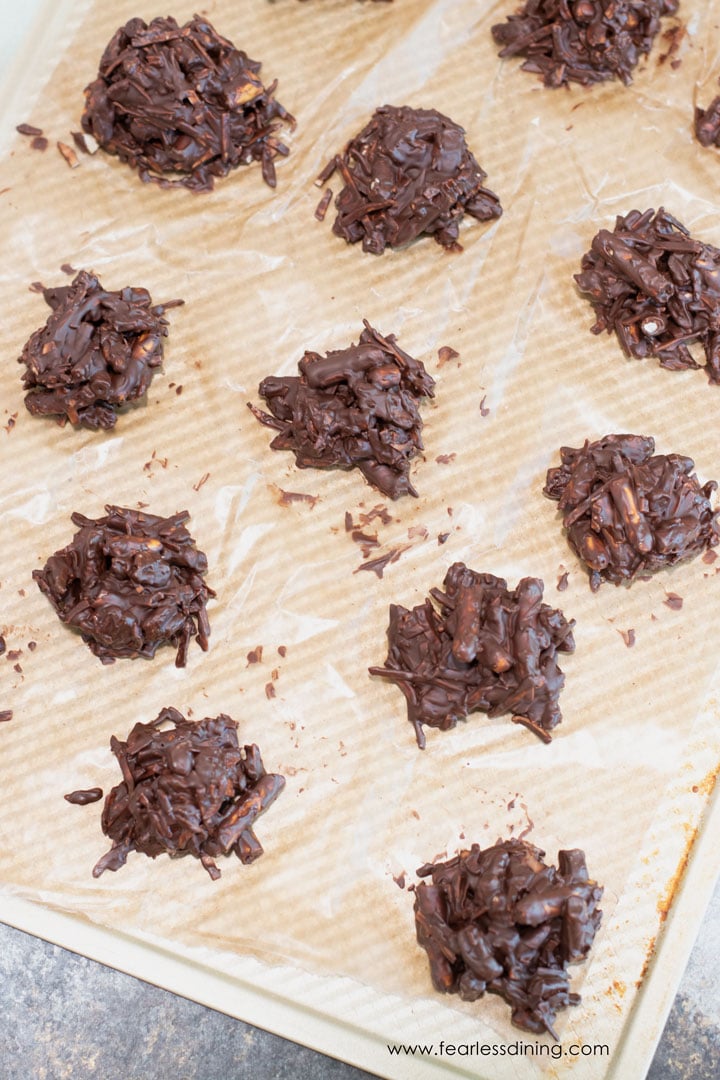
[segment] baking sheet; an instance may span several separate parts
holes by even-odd
[[[656,436],[659,450],[690,454],[703,481],[720,473],[711,431],[720,405],[701,372],[671,373],[623,358],[614,340],[589,335],[592,314],[571,280],[594,232],[631,208],[664,205],[702,238],[720,244],[715,204],[718,158],[692,142],[693,98],[709,101],[720,69],[712,30],[720,5],[683,3],[684,36],[673,69],[662,42],[632,85],[552,93],[496,57],[488,29],[509,6],[433,0],[380,4],[256,2],[205,8],[218,30],[263,63],[264,79],[279,78],[278,98],[299,120],[273,194],[255,169],[238,170],[206,197],[144,185],[122,164],[99,153],[70,171],[52,144],[77,129],[83,90],[111,33],[126,17],[158,14],[146,5],[59,5],[52,29],[10,100],[0,211],[7,254],[0,272],[6,362],[0,374],[5,469],[0,484],[2,633],[22,656],[0,668],[2,704],[15,712],[2,735],[2,918],[388,1076],[486,1075],[479,1058],[393,1059],[386,1043],[544,1044],[509,1027],[506,1005],[493,997],[473,1006],[432,994],[424,955],[414,944],[412,898],[392,880],[445,851],[524,832],[554,860],[558,847],[584,847],[592,874],[605,885],[604,920],[590,963],[572,970],[584,1004],[557,1019],[563,1046],[607,1044],[612,1057],[493,1057],[490,1076],[602,1076],[646,1066],[719,864],[707,840],[719,753],[716,659],[708,631],[720,588],[714,568],[698,561],[626,590],[605,586],[594,597],[560,534],[555,508],[540,492],[558,446],[625,429]],[[565,660],[564,722],[548,748],[504,718],[474,717],[451,733],[429,732],[427,752],[417,752],[400,692],[365,673],[384,658],[388,603],[416,604],[455,559],[508,578],[543,576],[547,598],[577,620],[577,652]],[[257,829],[267,853],[250,868],[229,862],[214,885],[195,862],[131,858],[125,869],[94,882],[89,870],[107,845],[99,830],[99,808],[68,807],[63,792],[118,779],[108,742],[169,703],[196,716],[229,712],[289,786]],[[381,579],[357,569],[364,558],[343,527],[385,501],[355,474],[298,472],[246,410],[262,376],[292,373],[306,347],[322,351],[357,339],[364,317],[424,361],[439,385],[425,412],[425,458],[412,473],[421,498],[388,505],[392,521],[373,520],[383,552],[403,550]],[[30,574],[72,536],[71,511],[97,516],[108,501],[161,513],[187,508],[215,590],[210,653],[191,650],[187,669],[174,669],[172,651],[105,669],[56,619]],[[468,222],[461,255],[448,255],[430,240],[376,259],[345,245],[313,218],[318,171],[382,102],[439,108],[461,124],[506,213],[490,227]],[[77,432],[34,420],[24,410],[14,358],[46,312],[29,282],[62,283],[64,262],[97,271],[108,288],[144,284],[157,302],[181,295],[187,306],[172,311],[164,374],[154,381],[146,406],[124,414],[111,435]],[[43,155],[11,131],[21,120],[42,126],[52,143]],[[679,613],[664,605],[667,590],[684,596]],[[437,359],[443,344],[460,352],[453,363]],[[570,571],[567,592],[554,588],[562,569]],[[182,22],[194,9],[179,3],[172,13]],[[285,504],[283,490],[312,496]],[[261,664],[246,660],[262,644]]]

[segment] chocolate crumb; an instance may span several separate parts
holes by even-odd
[[[47,149],[49,144],[47,138],[43,136],[35,136],[31,142],[31,149],[43,152]]]
[[[37,642],[33,640],[27,642],[27,647],[29,651],[34,652],[37,647]]]
[[[261,662],[263,651],[263,646],[259,645],[248,653],[246,657],[248,666]]]
[[[6,650],[6,642],[4,636],[0,635],[0,657],[4,654]]]
[[[458,351],[451,347],[446,345],[447,346],[441,346],[438,350],[438,367],[441,367],[452,360],[457,358],[460,355]]]
[[[543,582],[536,578],[523,578],[515,590],[509,590],[504,579],[470,570],[461,562],[449,567],[441,590],[433,588],[424,603],[410,610],[392,603],[388,632],[389,651],[384,667],[371,667],[370,673],[395,681],[406,697],[408,717],[421,750],[425,745],[424,724],[447,731],[472,712],[480,709],[493,717],[509,712],[547,742],[551,732],[560,722],[559,696],[565,678],[557,663],[558,652],[574,652],[573,626],[560,611],[542,603]]]
[[[604,890],[589,878],[584,854],[580,849],[558,851],[558,868],[545,864],[543,851],[521,839],[510,839],[483,850],[478,843],[446,861],[422,865],[417,871],[418,877],[431,879],[416,885],[414,905],[417,942],[427,952],[433,986],[442,993],[457,993],[463,1001],[477,1001],[486,991],[500,995],[512,1008],[512,1023],[521,1029],[558,1038],[553,1026],[558,1010],[580,1003],[580,994],[570,992],[567,966],[587,958],[603,915],[598,906]]]
[[[287,647],[284,645],[280,645],[277,649],[278,654],[283,658],[285,658],[287,654]]]
[[[79,167],[79,161],[75,152],[70,146],[58,140],[57,144],[57,148],[70,168],[73,169]]]
[[[449,537],[450,533],[448,532],[443,532],[438,534],[437,540],[439,545],[445,544]]]
[[[284,490],[273,485],[269,485],[278,494],[278,504],[283,507],[288,507],[295,503],[304,503],[310,506],[312,510],[319,500],[319,496],[314,496],[308,493],[304,493]]]
[[[397,875],[398,876],[393,875],[393,881],[401,890],[405,890],[406,881],[406,877],[404,871]]]
[[[64,795],[64,799],[71,804],[84,806],[99,801],[103,796],[103,791],[100,787],[96,787],[89,789],[80,789]]]
[[[7,652],[6,657],[7,660],[12,662],[16,661],[20,658],[22,654],[22,650],[18,649],[14,649]]]
[[[276,691],[274,686],[272,682],[268,682],[265,686],[265,694],[268,699],[276,698]]]
[[[184,388],[182,384],[179,384],[175,389],[176,396],[181,396],[182,393]]]
[[[77,270],[68,263],[66,262],[61,265],[60,268],[61,272],[71,277],[77,274]]]
[[[558,591],[565,591],[568,587],[568,578],[569,576],[568,571],[565,571],[560,574],[558,578],[556,587]]]
[[[197,492],[207,481],[210,477],[210,473],[206,471],[200,479],[196,484],[192,485],[193,489]]]
[[[617,630],[616,632],[621,636],[626,647],[630,648],[634,646],[636,642],[636,634],[634,629],[632,628],[626,630]]]
[[[43,135],[43,130],[35,126],[26,123],[22,123],[16,126],[16,131],[23,135],[31,137],[38,137]]]
[[[0,710],[0,722],[8,722],[12,720],[13,716],[13,710]]]
[[[112,847],[94,866],[93,877],[98,877],[106,870],[116,871],[125,864],[128,854],[135,850],[154,858],[166,852],[172,858],[189,854],[199,859],[213,881],[222,875],[214,860],[217,856],[234,852],[242,863],[251,863],[264,852],[252,828],[256,820],[278,796],[286,785],[283,775],[266,773],[257,745],[238,745],[237,723],[225,714],[193,722],[185,719],[177,709],[165,707],[151,724],[136,723],[125,742],[113,737],[110,744],[120,766],[124,780],[107,795],[101,818],[103,832],[112,839]]]
[[[70,133],[76,147],[81,153],[88,154],[90,153],[84,133],[75,131]]]
[[[480,413],[482,417],[486,417],[491,412],[490,408],[486,406],[486,395],[484,395],[480,402],[479,409]]]
[[[455,459],[457,455],[456,452],[450,452],[452,453],[438,455],[435,460],[437,464],[451,464]]]
[[[707,549],[703,554],[701,558],[704,563],[710,565],[714,563],[718,557],[717,552],[711,549]]]
[[[317,206],[314,212],[315,218],[319,221],[324,221],[328,208],[332,199],[333,193],[332,189],[328,188],[324,193]]]
[[[673,610],[680,610],[683,606],[683,597],[676,593],[672,592],[666,592],[666,600],[662,602]]]

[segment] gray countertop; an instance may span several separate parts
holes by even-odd
[[[0,924],[0,1004],[5,1038],[0,1042],[0,1074],[4,1080],[85,1080],[229,1080],[250,1075],[255,1080],[357,1080],[369,1074],[157,988]],[[720,1074],[720,887],[718,883],[648,1075],[648,1080],[716,1080]]]

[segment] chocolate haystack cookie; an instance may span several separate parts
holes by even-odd
[[[583,256],[580,273],[574,276],[581,291],[587,293],[596,315],[592,333],[615,332],[626,354],[634,358],[657,357],[662,367],[677,370],[700,367],[687,347],[694,343],[701,345],[705,355],[707,375],[711,383],[720,384],[720,249],[690,237],[688,229],[664,210],[635,211],[618,218],[613,231],[601,230],[593,239],[590,251]]]
[[[94,275],[84,270],[79,272],[69,286],[43,289],[44,298],[52,310],[45,325],[32,334],[18,360],[26,368],[23,378],[26,408],[33,416],[55,416],[62,425],[67,422],[94,430],[114,428],[119,408],[144,396],[163,357],[163,338],[168,335],[167,320],[162,317],[167,309],[184,303],[180,299],[154,306],[146,289],[127,287],[119,291],[106,291]]]
[[[420,748],[425,748],[424,724],[447,731],[474,710],[483,710],[493,717],[512,712],[514,721],[525,725],[545,742],[551,742],[550,732],[562,721],[558,701],[565,678],[557,663],[557,652],[574,652],[573,626],[560,611],[542,603],[543,582],[535,578],[523,578],[512,592],[504,579],[470,570],[461,562],[449,567],[441,590],[431,589],[431,598],[411,610],[397,605],[390,605],[389,652],[384,667],[369,668],[371,674],[387,677],[398,684],[407,699],[408,715]]]
[[[701,487],[694,473],[693,459],[676,454],[656,455],[653,437],[613,433],[580,448],[561,447],[562,466],[548,470],[544,494],[558,501],[570,546],[589,569],[591,587],[595,592],[604,580],[619,584],[696,556],[720,541],[720,525],[708,499],[718,485],[713,480]]]
[[[543,862],[544,852],[530,844],[513,838],[483,850],[476,844],[448,861],[422,865],[417,874],[432,881],[415,887],[415,918],[417,939],[428,955],[433,986],[442,993],[458,993],[463,1000],[475,1001],[488,992],[498,994],[512,1007],[512,1024],[526,1031],[558,1037],[553,1026],[558,1011],[581,1002],[579,994],[570,992],[567,965],[586,960],[603,916],[598,906],[604,890],[588,877],[584,853],[578,849],[558,851],[558,869]]]
[[[189,854],[199,859],[213,880],[222,876],[214,858],[234,852],[243,864],[251,863],[264,852],[252,829],[256,819],[276,798],[286,785],[283,775],[266,773],[257,745],[238,746],[237,723],[225,714],[193,722],[187,720],[173,707],[163,709],[153,723],[136,723],[125,742],[112,737],[110,746],[120,766],[124,781],[112,788],[104,804],[101,821],[103,831],[112,841],[112,847],[94,866],[93,877],[98,877],[106,870],[116,871],[125,864],[129,852],[136,851],[154,858],[164,853],[174,858]]]
[[[358,344],[322,355],[307,351],[299,362],[300,376],[264,378],[257,391],[267,404],[272,416],[247,403],[258,420],[279,432],[270,444],[274,450],[292,450],[299,468],[318,467],[359,468],[370,484],[394,499],[405,494],[418,495],[408,478],[411,459],[424,448],[421,437],[422,423],[417,405],[423,396],[433,397],[434,381],[422,364],[400,349],[393,335],[383,336],[366,322]]]
[[[138,170],[142,180],[156,182],[165,187],[182,185],[196,192],[212,190],[215,177],[222,177],[239,165],[261,160],[263,178],[273,188],[276,182],[274,158],[289,152],[275,134],[283,120],[294,126],[293,117],[273,98],[276,82],[265,88],[259,77],[260,65],[218,34],[208,21],[196,16],[182,27],[171,17],[153,19],[149,25],[137,17],[116,31],[101,59],[98,78],[87,87],[82,126],[105,149]]]
[[[167,643],[177,648],[176,666],[184,667],[190,639],[194,636],[203,650],[207,650],[210,631],[206,608],[207,599],[216,595],[202,580],[207,570],[207,560],[184,525],[190,515],[186,510],[166,518],[114,506],[106,506],[106,516],[95,521],[75,512],[70,519],[79,527],[70,544],[50,557],[42,570],[33,570],[33,578],[54,607],[61,621],[78,630],[93,653],[107,664],[120,657],[154,657],[157,648]]]
[[[337,214],[332,231],[350,243],[362,241],[363,251],[381,255],[386,246],[399,247],[423,235],[431,235],[444,247],[462,250],[458,242],[459,224],[465,212],[482,221],[498,218],[503,211],[496,195],[481,185],[486,176],[465,143],[464,129],[437,111],[387,105],[377,109],[369,123],[325,169],[318,179],[321,184],[338,171],[346,185],[335,200]]]
[[[527,0],[522,8],[508,17],[505,23],[494,25],[491,30],[495,42],[501,46],[500,57],[525,56],[522,69],[540,75],[546,87],[559,87],[572,81],[586,86],[618,77],[626,85],[632,81],[632,73],[642,56],[648,54],[659,31],[661,17],[676,13],[679,0],[574,0]]]

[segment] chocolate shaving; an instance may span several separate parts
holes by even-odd
[[[662,602],[672,610],[680,610],[683,606],[684,601],[682,596],[673,592],[667,592],[665,601]]]
[[[720,249],[690,237],[688,229],[664,210],[635,211],[617,218],[613,232],[602,230],[594,237],[590,251],[583,256],[580,273],[574,276],[581,291],[587,293],[596,315],[592,333],[615,332],[625,353],[637,359],[653,356],[658,358],[661,366],[670,370],[681,370],[700,367],[687,346],[696,343],[704,350],[708,378],[712,384],[720,382]]]
[[[163,339],[168,333],[167,320],[162,317],[167,308],[184,303],[177,300],[154,306],[147,289],[127,287],[117,292],[105,290],[93,274],[81,269],[70,286],[42,289],[46,303],[53,309],[44,326],[35,331],[25,345],[18,362],[26,367],[23,380],[26,407],[33,416],[56,416],[60,425],[68,422],[90,429],[111,429],[116,425],[118,409],[146,394],[155,371],[163,361]]]
[[[370,484],[394,499],[406,494],[418,495],[409,479],[410,462],[423,447],[418,403],[423,396],[433,397],[434,381],[422,364],[400,349],[393,335],[383,336],[366,321],[358,344],[324,355],[307,351],[299,363],[300,376],[264,378],[258,390],[270,409],[270,415],[247,403],[257,420],[279,432],[270,444],[272,450],[292,450],[298,468],[358,467]]]
[[[417,870],[418,877],[431,879],[416,884],[414,906],[417,941],[427,952],[433,986],[442,993],[456,993],[465,1001],[476,1001],[487,992],[498,994],[512,1007],[512,1023],[523,1030],[558,1037],[553,1025],[558,1011],[581,1002],[580,994],[570,992],[567,965],[586,960],[603,916],[598,906],[604,889],[589,878],[584,853],[578,849],[558,851],[558,868],[545,864],[543,851],[521,839],[510,839],[483,850],[477,843],[447,861],[425,864]]]
[[[99,801],[103,796],[103,791],[100,787],[96,787],[89,789],[82,789],[76,790],[68,794],[64,795],[64,799],[71,804],[84,806]]]
[[[275,134],[283,121],[294,126],[294,119],[273,97],[277,83],[264,87],[258,75],[262,66],[217,33],[209,22],[197,15],[182,27],[171,17],[153,19],[150,25],[136,17],[117,30],[102,55],[97,79],[86,88],[82,127],[107,151],[138,170],[141,179],[169,187],[182,185],[198,193],[212,190],[215,177],[223,177],[235,167],[261,161],[263,180],[273,188],[276,183],[274,159],[290,152]]]
[[[630,648],[634,647],[636,640],[636,631],[632,628],[625,630],[618,630],[617,633],[621,636],[626,647]]]
[[[110,744],[120,766],[124,780],[109,792],[102,813],[102,830],[112,841],[112,847],[94,866],[93,877],[98,877],[107,869],[115,871],[125,864],[128,854],[134,850],[153,858],[165,852],[173,858],[189,854],[199,859],[213,880],[222,876],[214,858],[234,852],[243,864],[252,862],[264,852],[252,829],[257,818],[275,800],[286,784],[283,775],[266,773],[257,745],[238,746],[237,723],[225,714],[193,722],[185,719],[177,709],[165,707],[151,724],[136,723],[125,742],[113,737]]]
[[[492,37],[501,48],[499,57],[526,57],[521,69],[539,75],[546,87],[555,88],[573,82],[586,86],[618,77],[627,86],[632,80],[632,73],[642,56],[649,53],[661,26],[660,17],[675,14],[679,0],[577,0],[572,4],[565,0],[527,0],[522,8],[491,28]]]
[[[498,197],[481,185],[486,176],[465,143],[464,129],[438,111],[386,105],[376,110],[366,127],[348,143],[344,151],[328,164],[318,180],[324,183],[338,170],[345,185],[334,202],[338,212],[332,231],[350,243],[362,241],[363,251],[381,255],[386,246],[400,247],[423,235],[431,235],[442,247],[458,249],[459,224],[465,212],[483,222],[496,218],[503,213]]]
[[[315,218],[319,221],[324,221],[328,209],[333,195],[332,189],[328,188],[324,193],[317,206],[314,213]]]
[[[605,580],[618,584],[696,556],[720,541],[720,525],[708,499],[718,485],[713,480],[701,487],[693,471],[693,459],[676,454],[654,455],[655,444],[653,438],[635,435],[608,435],[593,443],[586,441],[582,448],[562,447],[560,453],[562,466],[548,470],[544,494],[558,502],[570,547],[587,566],[593,591]]]
[[[107,664],[119,657],[153,657],[159,647],[168,643],[177,648],[175,666],[184,668],[190,639],[194,636],[202,649],[207,650],[210,631],[206,608],[207,599],[216,595],[203,580],[208,561],[184,526],[190,515],[186,510],[166,518],[114,506],[105,506],[106,516],[95,521],[75,512],[70,518],[79,529],[68,546],[51,556],[42,570],[33,570],[33,578],[54,607],[61,621],[79,631],[92,652]]]
[[[565,677],[557,664],[557,652],[574,652],[573,621],[568,622],[560,611],[542,603],[543,582],[536,578],[523,578],[515,590],[509,591],[505,579],[469,570],[463,563],[454,563],[446,573],[442,591],[434,588],[425,603],[410,610],[391,604],[386,666],[369,668],[371,674],[387,677],[398,684],[407,699],[408,716],[420,748],[425,748],[424,724],[447,731],[475,710],[483,710],[493,717],[509,712],[545,740],[562,719],[558,701]]]

